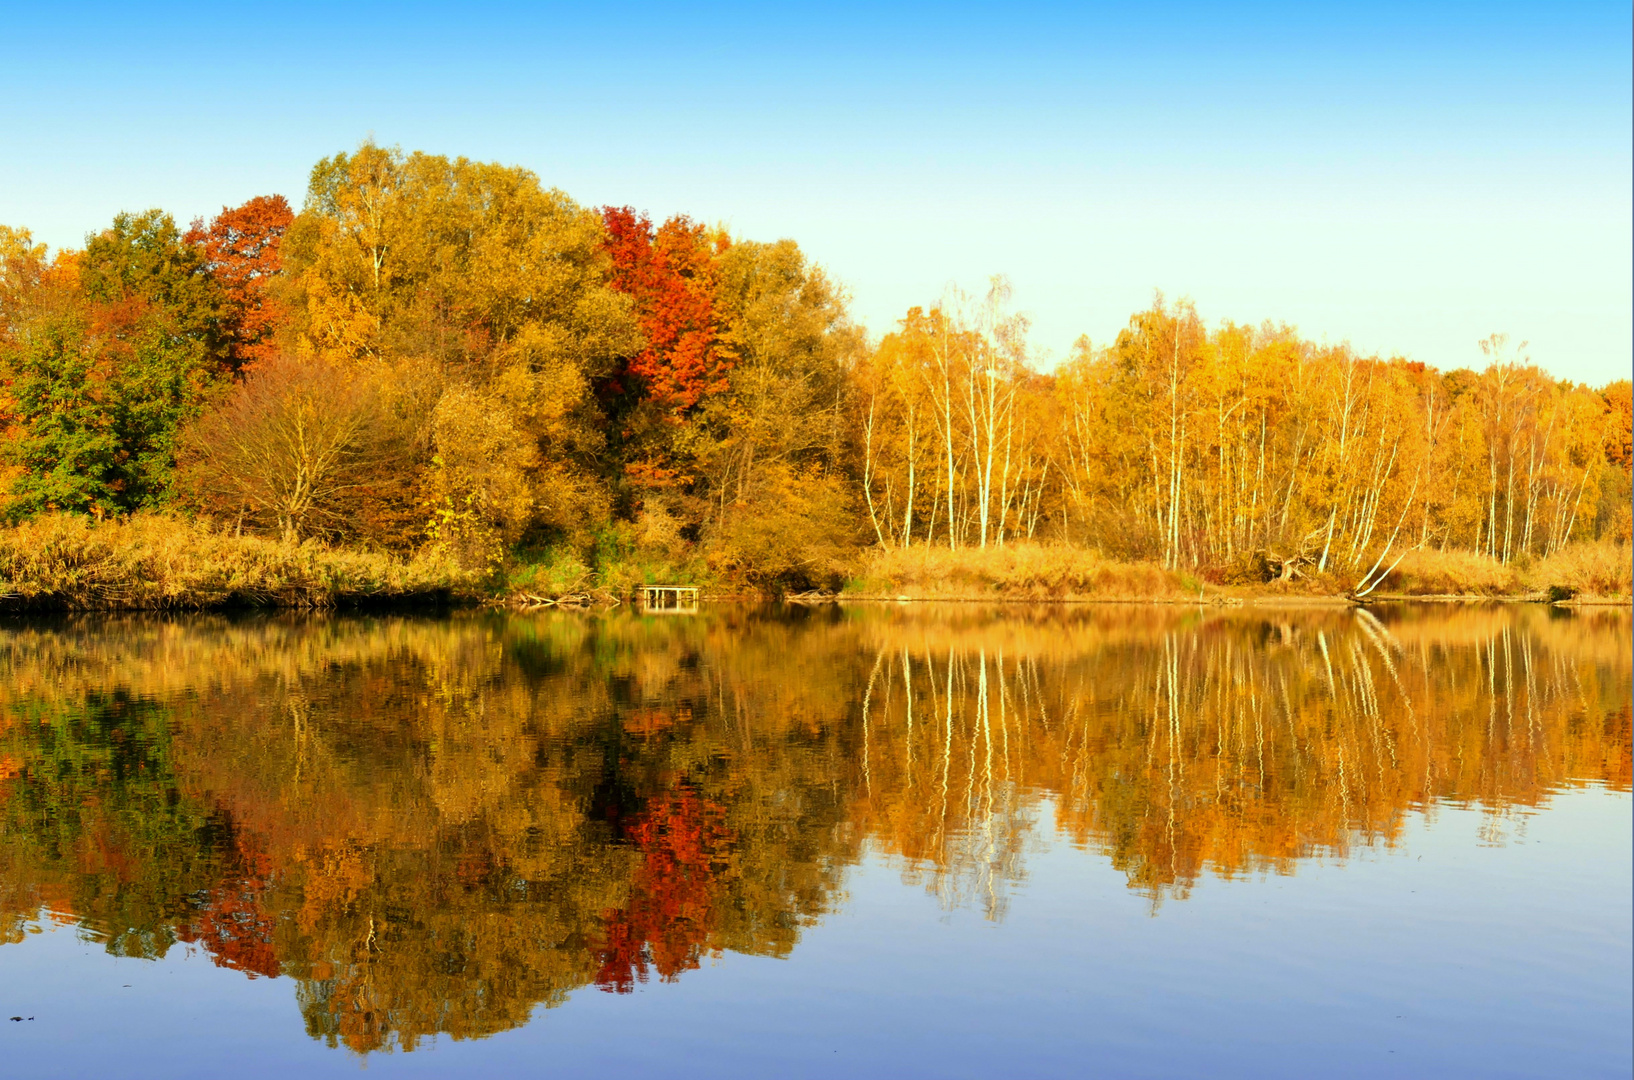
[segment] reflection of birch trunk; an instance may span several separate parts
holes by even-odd
[[[913,763],[914,730],[913,709],[913,694],[911,678],[911,666],[907,647],[904,645],[902,651],[902,660],[905,692],[906,726],[906,755],[908,780],[911,786],[913,775],[912,769]]]

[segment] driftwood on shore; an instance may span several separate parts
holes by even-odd
[[[819,589],[785,594],[782,599],[788,603],[803,605],[816,605],[837,603],[840,599],[839,595],[829,590]]]
[[[1284,556],[1269,550],[1265,550],[1257,553],[1258,559],[1263,565],[1267,580],[1283,584],[1305,577],[1303,568],[1312,564],[1312,559],[1304,553],[1299,553],[1289,556]]]
[[[618,606],[622,603],[619,598],[603,590],[584,593],[569,593],[550,597],[524,592],[517,592],[495,602],[496,606],[525,610],[529,610],[550,607],[577,610],[599,607],[609,608]]]

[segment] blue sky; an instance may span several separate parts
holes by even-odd
[[[757,240],[792,236],[851,291],[855,315],[880,334],[911,304],[932,304],[951,282],[978,291],[993,272],[1009,274],[1043,362],[1064,356],[1079,333],[1107,341],[1156,290],[1193,299],[1207,320],[1289,321],[1311,337],[1449,366],[1479,364],[1476,340],[1498,330],[1529,341],[1532,359],[1562,376],[1599,383],[1628,375],[1634,347],[1630,9],[1628,5],[1146,5],[1135,11],[1079,5],[733,7],[358,5],[337,12],[316,6],[34,5],[7,14],[7,61],[0,69],[0,222],[28,227],[53,246],[75,246],[120,210],[162,206],[183,220],[275,190],[299,202],[311,164],[370,135],[388,145],[525,165],[584,204],[630,204],[661,217],[680,210]]]

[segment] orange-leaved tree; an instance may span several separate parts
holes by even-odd
[[[222,364],[235,373],[272,355],[276,348],[273,338],[278,325],[288,314],[288,308],[270,289],[282,269],[280,243],[294,216],[283,195],[258,196],[237,207],[225,207],[207,226],[202,218],[195,219],[183,239],[202,253],[207,271],[219,288],[222,296],[218,327]]]
[[[639,324],[647,342],[643,351],[627,359],[614,378],[623,393],[638,392],[644,398],[658,403],[676,419],[707,397],[725,392],[733,358],[718,306],[714,258],[730,241],[683,216],[672,217],[655,230],[649,218],[626,207],[603,209],[607,250],[614,264],[609,284],[633,298]]]

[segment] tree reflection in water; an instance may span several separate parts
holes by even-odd
[[[974,904],[999,919],[1047,805],[1062,838],[1107,857],[1157,909],[1206,875],[1293,874],[1302,859],[1397,842],[1407,817],[1446,803],[1481,806],[1497,839],[1507,815],[1569,785],[1630,786],[1630,617],[1622,609],[1567,614],[1535,607],[1205,613],[1161,608],[998,610],[947,606],[788,613],[731,608],[689,620],[613,616],[124,620],[15,624],[0,632],[0,939],[15,943],[41,918],[76,924],[120,956],[155,957],[185,941],[245,975],[293,978],[309,1034],[360,1051],[413,1047],[426,1034],[477,1037],[513,1027],[586,985],[622,993],[653,977],[671,981],[713,954],[788,955],[802,930],[838,903],[844,870],[873,850],[950,905]]]

